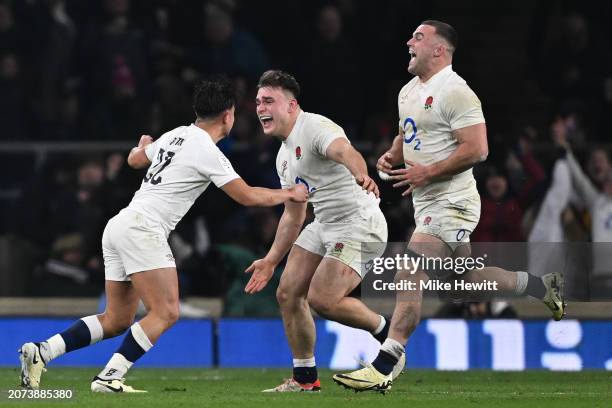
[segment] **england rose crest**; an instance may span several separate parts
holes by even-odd
[[[429,110],[432,106],[433,101],[433,97],[432,96],[428,96],[425,102],[424,108],[425,110]]]
[[[301,147],[299,146],[298,147],[297,146],[295,151],[296,159],[299,160],[300,160],[302,155],[301,152]]]

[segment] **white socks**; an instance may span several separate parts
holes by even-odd
[[[384,316],[380,315],[380,322],[378,326],[372,333],[374,335],[376,335],[380,333],[384,328],[386,324],[386,320]]]
[[[43,342],[41,342],[39,347],[42,359],[47,363],[56,358],[66,353],[66,346],[64,341],[60,334],[57,334]]]
[[[146,352],[151,349],[153,345],[147,335],[142,328],[138,322],[135,322],[131,327],[131,333],[134,339],[141,348]]]
[[[384,342],[381,347],[381,350],[385,351],[393,356],[398,359],[402,356],[401,355],[405,353],[405,349],[403,345],[397,341],[391,338],[387,338]]]
[[[529,276],[527,272],[519,271],[517,271],[517,285],[515,289],[515,294],[521,296],[519,295],[523,295],[526,289],[528,284]]]
[[[293,359],[293,367],[315,367],[316,365],[315,358],[313,355],[313,357],[306,359]]]
[[[79,348],[96,343],[103,339],[103,329],[99,320],[96,315],[92,315],[79,319],[86,325],[84,326],[78,322],[68,330],[63,332],[68,337],[68,341],[79,343],[80,344],[73,345],[73,349]],[[66,342],[64,338],[61,334],[56,334],[45,341],[40,343],[40,352],[43,359],[46,363],[66,353]],[[90,341],[89,344],[82,344],[80,340],[74,340],[74,338],[87,338],[87,332],[89,332]],[[77,330],[79,334],[75,337],[75,330]]]
[[[118,353],[114,353],[112,357],[109,361],[105,367],[98,375],[98,377],[104,380],[120,379],[124,377],[127,372],[131,367],[133,363],[127,360],[123,355]]]

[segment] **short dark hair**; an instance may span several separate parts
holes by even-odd
[[[195,87],[193,99],[193,108],[198,118],[203,119],[210,119],[215,117],[224,111],[235,105],[235,92],[233,84],[226,76],[214,76],[201,81]]]
[[[293,96],[297,99],[300,94],[300,85],[293,76],[283,71],[279,70],[268,70],[262,74],[259,80],[258,88],[268,87],[279,88],[291,92]]]
[[[443,38],[447,41],[451,48],[450,50],[451,54],[457,49],[458,43],[458,35],[456,31],[450,24],[436,20],[427,20],[420,23],[423,25],[428,25],[434,27],[436,30],[436,34]]]

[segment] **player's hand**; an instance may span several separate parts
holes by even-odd
[[[356,177],[355,177],[357,184],[361,186],[363,189],[369,193],[373,193],[378,199],[379,197],[379,189],[376,183],[367,174],[365,175],[360,175]]]
[[[392,157],[391,153],[387,152],[385,152],[378,160],[376,166],[377,170],[389,174],[389,173],[392,169]]]
[[[410,187],[402,193],[402,197],[411,193],[416,187],[420,187],[429,184],[431,180],[428,166],[425,166],[405,159],[405,163],[409,166],[406,168],[393,170],[390,172],[392,180],[397,181],[392,187],[397,188],[410,185]]]
[[[145,147],[153,142],[153,138],[149,135],[142,135],[140,138],[138,145],[139,148]]]
[[[306,187],[302,184],[298,184],[293,187],[289,189],[289,190],[291,194],[292,195],[290,199],[292,202],[301,203],[307,202],[309,195]]]
[[[261,291],[267,284],[273,275],[276,266],[264,258],[254,261],[244,272],[253,274],[244,289],[247,294],[254,294]]]

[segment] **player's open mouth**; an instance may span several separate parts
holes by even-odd
[[[272,122],[273,120],[272,116],[266,115],[261,115],[263,116],[259,116],[260,122],[261,122],[263,127],[265,128],[269,126]]]
[[[416,54],[413,50],[409,50],[409,54],[411,58],[417,57],[416,56]]]

